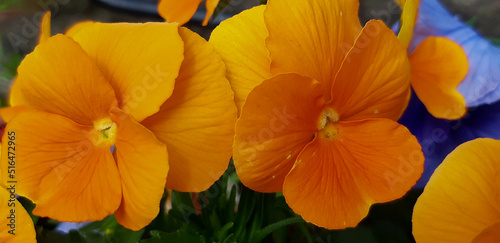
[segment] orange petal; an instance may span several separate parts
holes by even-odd
[[[167,176],[169,170],[167,150],[166,145],[157,140],[153,133],[135,121],[128,115],[117,109],[113,109],[111,117],[118,127],[117,135],[115,155],[116,160],[122,181],[122,187],[123,197],[121,205],[115,213],[116,218],[121,225],[133,230],[139,230],[149,224],[158,214],[160,205],[160,201],[163,195]]]
[[[29,109],[24,105],[19,105],[21,106],[5,107],[0,108],[0,116],[3,121],[7,123],[19,113]]]
[[[415,184],[423,170],[423,155],[416,139],[406,128],[388,119],[373,119],[356,122],[334,123],[332,129],[336,129],[336,135],[327,139],[319,132],[318,136],[310,143],[304,149],[298,156],[293,168],[285,179],[283,192],[288,205],[297,213],[301,215],[305,220],[329,229],[340,229],[348,227],[355,227],[367,214],[371,204],[393,200],[401,197]]]
[[[35,48],[35,51],[27,56],[20,65],[18,69],[19,73],[17,82],[20,82],[22,93],[27,106],[37,109],[61,115],[71,119],[77,123],[91,125],[94,121],[107,116],[109,110],[112,105],[116,103],[116,99],[112,88],[102,74],[89,57],[78,44],[68,37],[63,35],[57,35],[50,38]]]
[[[407,57],[406,52],[391,30],[387,28],[383,22],[376,20],[372,20],[367,23],[363,29],[354,46],[349,52],[344,61],[335,79],[332,89],[332,106],[339,114],[341,120],[356,120],[379,117],[397,120],[401,115],[409,101],[410,89],[410,64]]]
[[[78,27],[73,33],[72,37],[78,42],[94,61],[113,87],[117,97],[119,107],[127,113],[132,115],[137,121],[141,121],[145,118],[157,112],[161,106],[172,93],[175,79],[178,75],[179,69],[183,60],[184,46],[178,32],[178,24],[158,23],[135,24],[125,23],[110,24],[94,23],[88,23]]]
[[[269,53],[265,45],[265,40],[268,35],[267,29],[264,22],[264,16],[265,4],[245,11],[231,18],[224,21],[213,30],[209,42],[214,46],[216,50],[221,56],[227,68],[227,76],[235,93],[235,102],[239,110],[240,110],[248,95],[253,88],[262,83],[263,80],[271,78]]]
[[[49,38],[51,37],[51,13],[50,11],[46,11],[41,21],[40,26],[40,30],[39,43],[41,43],[45,41]]]
[[[183,1],[175,0],[161,0],[158,6],[158,12],[166,21],[171,23],[176,22],[182,25],[188,22],[193,16],[197,9],[199,5],[203,0],[181,0]],[[209,3],[207,1],[207,8]],[[208,17],[208,10],[207,15]]]
[[[361,30],[358,15],[359,1],[345,0],[318,0],[314,1],[300,0],[291,4],[287,1],[269,1],[264,15],[269,34],[266,44],[270,52],[271,61],[271,70],[273,74],[286,73],[297,73],[317,80],[324,83],[324,87],[329,87],[341,65],[345,56],[354,43]]]
[[[472,242],[473,243],[497,243],[500,238],[500,221],[483,230],[477,237],[476,236]]]
[[[431,114],[437,118],[452,120],[453,119],[458,119],[464,116],[466,112],[466,107],[465,100],[461,94],[455,90],[467,74],[468,64],[466,55],[460,46],[454,42],[445,38],[439,37],[429,37],[420,43],[416,49],[409,57],[412,70],[412,75],[411,84],[417,95]]]
[[[210,18],[213,15],[214,11],[217,6],[219,2],[219,0],[207,0],[206,3],[206,15],[204,20],[202,24],[204,26],[206,26],[207,25]]]
[[[170,172],[167,181],[167,188],[182,191],[202,191],[207,189],[223,174],[227,167],[232,153],[231,147],[233,139],[236,116],[236,109],[233,99],[233,94],[226,78],[224,64],[211,45],[198,35],[186,28],[180,28],[180,33],[186,45],[185,59],[176,83],[174,94],[165,103],[159,112],[143,121],[144,125],[154,132],[158,139],[165,143],[169,149]]]
[[[0,232],[0,242],[5,243],[36,243],[36,235],[32,219],[26,211],[21,204],[14,196],[11,192],[3,188],[0,188],[0,225],[2,226],[2,230]],[[12,233],[16,235],[10,234]]]
[[[401,28],[399,32],[398,37],[402,44],[407,49],[409,45],[413,35],[413,31],[417,17],[420,0],[400,0],[402,1],[395,0],[400,6],[404,5],[402,14],[401,15]]]
[[[297,155],[312,138],[317,128],[317,124],[324,100],[319,82],[296,74],[282,74],[265,81],[254,89],[249,95],[247,101],[243,107],[241,116],[236,124],[235,137],[233,148],[233,158],[237,173],[244,185],[254,190],[262,192],[274,192],[281,191],[284,179],[293,165]]]
[[[15,78],[12,83],[9,95],[9,102],[10,106],[16,106],[25,105],[24,99],[22,94],[20,82],[19,83],[18,78]]]
[[[470,242],[477,237],[478,243],[492,234],[491,230],[498,229],[498,222],[500,222],[500,176],[500,161],[498,157],[498,152],[500,148],[500,141],[486,138],[480,138],[462,144],[449,154],[433,174],[415,205],[413,215],[413,234],[417,242]]]
[[[15,152],[16,164],[15,178],[7,178],[4,174],[4,180],[17,179],[17,194],[30,198],[37,206],[33,212],[37,216],[48,217],[61,221],[82,222],[92,220],[100,220],[116,211],[121,201],[120,176],[114,160],[110,151],[110,146],[96,147],[90,135],[92,127],[80,125],[64,117],[40,111],[26,111],[20,113],[8,123],[3,139],[7,141],[14,141],[16,148]],[[2,171],[8,171],[8,146],[2,146]]]

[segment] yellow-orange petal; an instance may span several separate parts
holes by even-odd
[[[452,41],[442,37],[429,37],[420,43],[415,50],[409,57],[412,71],[411,82],[413,88],[416,94],[432,115],[437,118],[452,120],[453,119],[458,119],[464,116],[467,110],[464,97],[456,90],[457,87],[467,74],[468,64],[466,55],[460,46]]]
[[[88,23],[80,26],[73,33],[72,38],[80,44],[98,66],[115,91],[119,107],[138,121],[142,121],[145,118],[157,112],[162,104],[170,97],[183,59],[184,46],[181,38],[178,33],[178,24],[160,23],[147,23],[143,24],[121,23],[112,24],[94,23]]]
[[[310,142],[315,133],[320,114],[324,104],[323,91],[319,82],[296,74],[283,74],[264,81],[261,85],[257,86],[249,95],[247,100],[242,109],[242,113],[236,124],[235,139],[233,146],[233,160],[239,177],[244,185],[256,191],[265,192],[274,192],[281,191],[285,177],[292,167],[296,157],[306,144]]]
[[[80,30],[83,30],[88,27],[94,24],[96,22],[92,21],[81,21],[83,22],[79,22],[73,25],[69,28],[66,30],[65,35],[71,36],[75,36]]]
[[[264,15],[265,5],[261,5],[245,11],[231,18],[224,21],[213,30],[209,42],[214,46],[216,50],[221,56],[227,68],[227,75],[235,94],[235,102],[240,113],[242,106],[251,90],[258,85],[261,84],[263,80],[271,78],[269,53],[265,45],[265,40],[268,36],[268,32],[264,20]]]
[[[206,15],[202,24],[204,26],[205,26],[209,23],[208,22],[213,14],[219,2],[219,0],[206,0]]]
[[[416,138],[404,127],[389,119],[370,119],[357,122],[343,122],[331,124],[337,135],[327,138],[320,131],[314,140],[305,147],[298,157],[292,169],[285,179],[283,192],[288,205],[306,220],[316,225],[330,229],[339,229],[356,226],[367,214],[370,206],[374,203],[390,201],[401,197],[416,183],[423,170],[423,154]]]
[[[182,25],[188,22],[193,16],[197,9],[199,5],[203,0],[181,0],[183,1],[175,0],[160,0],[158,7],[158,12],[166,21],[171,23],[176,22]],[[207,4],[208,6],[208,1]],[[207,14],[208,16],[208,11]]]
[[[413,234],[417,242],[472,242],[476,237],[479,242],[482,237],[488,237],[492,233],[490,230],[497,228],[500,220],[500,176],[500,161],[497,156],[500,148],[500,141],[486,138],[480,138],[465,143],[459,146],[447,156],[435,171],[415,205],[413,213]]]
[[[94,121],[107,116],[109,110],[116,102],[114,91],[103,75],[90,58],[75,41],[65,35],[57,35],[50,38],[35,48],[34,52],[28,55],[19,66],[17,82],[20,82],[22,94],[26,105],[33,108],[61,115],[81,124],[92,125]]]
[[[22,94],[21,87],[20,83],[16,77],[12,82],[10,91],[9,96],[9,102],[10,106],[16,106],[25,105],[24,99]]]
[[[49,38],[51,37],[51,12],[49,11],[47,11],[42,18],[40,25],[40,30],[39,43],[41,43],[45,41]]]
[[[149,224],[158,214],[160,206],[160,201],[163,195],[169,168],[167,149],[166,145],[160,142],[152,132],[134,120],[129,115],[118,109],[112,109],[111,118],[118,126],[115,153],[116,163],[118,167],[121,178],[121,183],[123,198],[120,206],[115,213],[116,218],[120,224],[127,228],[134,230],[139,230]]]
[[[19,113],[28,109],[25,105],[21,105],[19,106],[14,106],[4,107],[0,108],[0,116],[2,120],[6,123],[7,123]]]
[[[397,120],[401,115],[409,101],[410,90],[410,64],[407,57],[406,52],[391,30],[386,27],[384,23],[378,20],[372,20],[366,24],[356,42],[345,58],[332,86],[331,93],[332,98],[331,105],[339,114],[341,120],[357,120],[376,117]]]
[[[16,199],[14,194],[9,191],[5,189],[0,187],[0,242],[5,243],[36,243],[36,235],[32,219],[23,207],[20,202]],[[11,187],[10,190],[14,191]]]
[[[200,36],[186,28],[180,28],[179,30],[186,46],[185,59],[178,77],[173,95],[167,100],[158,113],[148,118],[141,123],[154,132],[158,139],[166,144],[169,150],[170,171],[167,181],[167,188],[176,190],[196,192],[208,189],[226,170],[232,153],[231,147],[233,140],[236,110],[230,85],[225,76],[225,70],[223,62],[212,46]]]
[[[266,44],[269,50],[271,59],[271,74],[288,73],[297,73],[317,80],[324,83],[324,87],[329,87],[341,65],[342,61],[361,31],[361,27],[358,16],[359,1],[345,0],[318,0],[314,1],[306,0],[296,0],[292,5],[287,1],[269,1],[264,15],[269,34]]]
[[[121,185],[117,167],[110,151],[110,146],[95,147],[90,133],[93,127],[80,125],[62,116],[39,111],[26,111],[20,113],[8,123],[4,134],[3,141],[13,141],[15,145],[15,173],[2,175],[5,183],[15,178],[18,194],[29,198],[37,205],[33,212],[36,215],[47,217],[62,221],[81,222],[92,220],[100,220],[116,211],[121,201]],[[2,148],[2,171],[7,172],[9,164],[9,155],[8,142]]]
[[[410,43],[411,39],[413,35],[413,30],[417,19],[418,11],[418,7],[421,0],[400,0],[402,1],[395,0],[400,6],[403,5],[403,11],[401,17],[401,27],[398,36],[399,39],[405,48],[406,50]]]

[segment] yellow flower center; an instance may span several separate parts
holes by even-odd
[[[92,141],[94,145],[99,147],[106,146],[106,147],[111,146],[115,144],[116,138],[117,125],[109,118],[104,118],[94,122],[94,128],[92,131],[91,135]]]
[[[338,126],[337,122],[338,123],[340,119],[339,114],[333,109],[329,107],[327,107],[322,111],[318,124],[318,134],[319,136],[327,139],[331,139],[335,138],[338,134],[339,133]]]

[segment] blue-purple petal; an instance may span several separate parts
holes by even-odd
[[[413,93],[409,106],[399,122],[404,125],[415,135],[422,146],[423,152],[425,156],[424,171],[423,175],[417,183],[416,188],[423,188],[436,168],[450,152],[462,143],[480,137],[487,137],[500,139],[500,101],[490,105],[485,105],[474,108],[470,108],[466,116],[462,119],[453,121],[451,120],[437,119],[427,112],[426,108]]]

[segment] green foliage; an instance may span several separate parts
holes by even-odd
[[[231,0],[220,0],[217,6],[214,11],[213,16],[212,14],[212,19],[215,19],[218,15],[220,13],[230,4]]]
[[[476,25],[478,18],[475,16],[473,17],[464,23],[467,25],[474,28],[475,24]]]
[[[0,2],[0,11],[1,11],[5,10],[11,6],[20,2],[20,0],[2,0],[2,2]]]
[[[6,56],[3,49],[2,43],[1,41],[2,37],[0,34],[0,78],[3,79],[10,79],[14,78],[17,74],[17,68],[21,62],[23,57],[18,54],[12,54],[8,56]]]
[[[289,224],[299,222],[304,223],[302,219],[294,214],[287,206],[282,195],[273,194],[266,194],[255,192],[241,185],[234,171],[234,167],[230,166],[227,172],[213,185],[206,191],[196,194],[173,191],[171,197],[172,208],[162,226],[158,227],[148,233],[151,237],[140,242],[164,242],[166,238],[171,242],[249,242],[259,242],[277,230]]]
[[[14,78],[17,74],[17,68],[21,62],[22,61],[22,57],[21,56],[17,54],[13,54],[6,58],[6,60],[1,62],[1,68],[5,71],[3,72],[2,73],[2,77],[5,78],[10,79]]]
[[[390,203],[373,205],[368,216],[356,227],[343,230],[326,230],[305,222],[288,207],[282,193],[261,193],[253,191],[243,186],[236,175],[234,168],[231,164],[225,174],[213,185],[206,191],[199,193],[190,193],[174,191],[170,194],[166,191],[160,205],[164,205],[171,199],[171,207],[167,212],[165,207],[161,207],[159,215],[146,227],[139,231],[129,230],[118,224],[114,216],[110,216],[101,221],[92,222],[77,230],[72,230],[66,234],[54,230],[60,222],[46,218],[40,218],[32,215],[36,228],[38,242],[122,243],[138,242],[143,243],[183,242],[198,243],[225,243],[290,242],[294,243],[303,242],[313,243],[354,242],[374,243],[383,242],[398,242],[406,243],[414,242],[411,232],[411,215],[413,206],[421,191],[411,191],[403,198]],[[30,214],[34,207],[33,203],[21,197],[19,200]]]
[[[500,38],[490,38],[489,41],[494,45],[500,47]]]
[[[5,55],[2,44],[1,39],[2,41],[2,37],[0,34],[0,82],[2,82],[1,86],[6,87],[10,84],[11,80],[17,75],[17,68],[21,62],[22,61],[22,57],[18,54],[12,54],[8,56]],[[0,100],[0,107],[2,107],[7,106],[7,102],[5,98],[6,97],[1,97]]]

